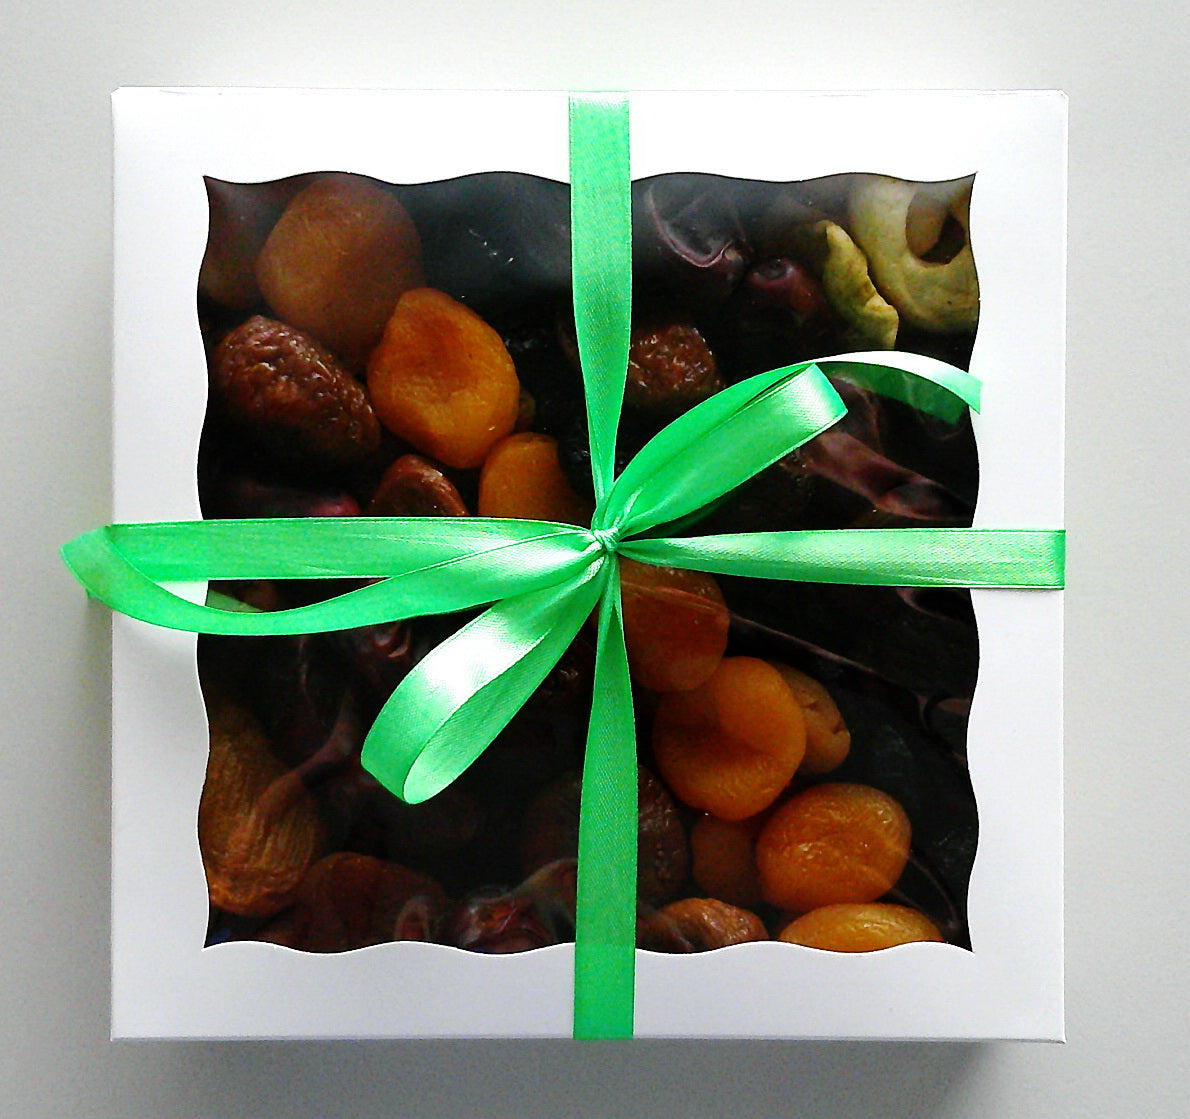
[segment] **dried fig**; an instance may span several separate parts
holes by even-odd
[[[341,466],[363,461],[378,448],[380,428],[362,385],[330,353],[307,335],[275,320],[256,315],[229,333],[217,346],[211,360],[211,389],[231,420],[248,431],[269,450],[284,459],[301,459]]]
[[[278,912],[291,903],[307,871],[322,852],[324,838],[315,803],[299,778],[272,755],[264,731],[244,709],[218,702],[210,713],[210,754],[198,817],[198,837],[212,905],[242,916],[266,917]]]

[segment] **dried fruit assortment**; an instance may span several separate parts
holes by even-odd
[[[585,414],[570,303],[568,191],[565,185],[507,172],[402,187],[329,172],[256,185],[207,180],[211,230],[197,290],[211,389],[198,466],[204,517],[505,515],[586,523],[593,508]],[[977,836],[977,814],[964,751],[979,652],[966,591],[779,584],[622,562],[624,615],[639,738],[639,946],[684,953],[773,938],[840,952],[868,951],[919,939],[970,947],[965,901]],[[211,896],[207,944],[251,938],[311,952],[339,952],[394,939],[430,940],[482,952],[516,952],[573,939],[580,772],[593,676],[593,632],[585,630],[488,751],[447,791],[411,807],[382,789],[358,762],[365,730],[395,686],[427,652],[476,615],[473,611],[324,634],[266,638],[200,637],[199,669],[211,723],[211,750],[198,833]],[[972,181],[921,184],[856,173],[800,183],[763,183],[681,173],[634,183],[634,327],[618,453],[622,464],[672,418],[743,377],[811,357],[896,346],[967,366],[977,320],[978,289],[966,224]],[[714,505],[687,532],[971,524],[979,470],[969,421],[950,424],[839,378],[847,419]],[[212,589],[258,611],[308,604],[359,584],[313,580],[216,584]]]

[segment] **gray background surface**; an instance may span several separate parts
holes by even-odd
[[[983,1117],[1181,1115],[1189,1082],[1186,1052],[1187,809],[1185,511],[1178,485],[1188,472],[1185,263],[1187,253],[1185,32],[1172,5],[1015,0],[984,6],[901,0],[865,6],[779,0],[698,8],[688,0],[593,5],[431,0],[301,8],[278,0],[130,0],[118,5],[3,0],[0,46],[0,334],[5,395],[0,460],[5,496],[0,544],[6,605],[0,689],[0,1115],[129,1117],[502,1116],[870,1116]],[[110,1043],[108,1039],[108,631],[105,613],[87,606],[54,557],[60,542],[109,518],[110,92],[117,85],[198,85],[899,88],[1064,88],[1071,97],[1068,482],[1067,795],[1068,1045],[665,1043],[578,1046],[572,1043]],[[779,141],[796,144],[797,121]]]

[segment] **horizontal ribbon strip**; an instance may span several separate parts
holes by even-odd
[[[273,635],[322,632],[464,609],[551,586],[583,570],[601,550],[588,529],[543,522],[466,518],[379,518],[345,517],[181,522],[108,526],[79,536],[62,549],[64,561],[93,596],[130,617],[168,628],[224,635]],[[250,613],[197,604],[158,585],[162,582],[278,578],[377,578],[381,581],[312,605],[266,613]]]
[[[841,530],[809,530],[624,541],[619,553],[640,562],[705,571],[717,574],[822,583],[896,586],[1041,589],[1062,587],[1064,566],[1064,533],[1050,530],[917,527],[913,528]]]

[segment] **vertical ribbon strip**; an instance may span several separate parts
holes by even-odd
[[[633,1029],[636,923],[637,840],[637,772],[635,726],[622,619],[618,562],[608,562],[601,598],[592,709],[582,775],[576,914],[574,1033],[575,1038],[629,1038]],[[572,234],[572,281],[577,334],[586,398],[597,509],[603,505],[613,487],[616,439],[626,380],[631,322],[631,190],[627,99],[622,96],[589,95],[570,98],[570,155]]]

